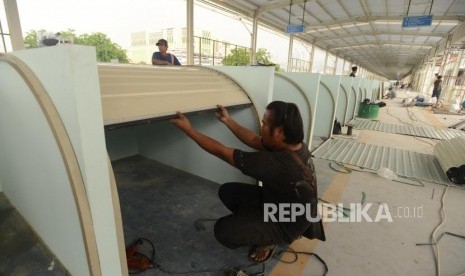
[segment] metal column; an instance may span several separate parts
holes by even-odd
[[[328,55],[328,51],[325,50],[325,58],[324,63],[323,74],[326,74],[327,65]]]
[[[251,40],[251,46],[250,63],[251,65],[255,65],[256,63],[256,55],[257,39],[258,23],[258,19],[259,17],[257,13],[255,13],[255,15],[253,19],[252,33]]]
[[[6,14],[8,25],[9,32],[13,51],[24,49],[24,44],[23,40],[21,27],[18,10],[16,0],[4,0],[4,6]]]
[[[187,49],[187,65],[194,65],[194,25],[193,21],[194,13],[194,0],[187,0],[186,2],[187,18],[187,41],[186,45]]]
[[[288,55],[287,72],[291,72],[292,64],[292,60],[293,44],[294,35],[290,35],[289,38]]]
[[[309,70],[307,70],[311,73],[312,73],[313,65],[314,58],[315,46],[313,43],[312,46],[310,55],[309,66]]]

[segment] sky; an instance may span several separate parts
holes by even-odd
[[[22,29],[24,37],[28,31],[44,29],[53,33],[70,29],[74,29],[78,35],[84,33],[101,32],[109,36],[111,40],[126,49],[130,47],[130,33],[137,31],[154,31],[167,28],[181,28],[186,26],[186,0],[64,0],[17,0]],[[243,46],[250,47],[250,32],[252,25],[236,16],[227,16],[212,11],[210,7],[195,5],[194,10],[194,28],[208,30],[215,34],[218,40],[226,41]],[[257,44],[258,48],[266,48],[271,54],[271,60],[284,66],[287,62],[288,46],[289,40],[286,36],[279,35],[259,29]],[[298,42],[294,41],[294,57],[308,59],[309,55],[307,50]]]

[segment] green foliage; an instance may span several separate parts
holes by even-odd
[[[223,60],[222,64],[229,66],[237,66],[250,65],[250,50],[246,48],[237,48],[232,50]],[[277,72],[281,70],[279,64],[274,64],[271,60],[271,55],[266,49],[260,48],[256,53],[256,62],[257,64],[269,66],[274,65]]]
[[[108,62],[112,59],[118,59],[122,63],[128,63],[129,61],[126,52],[122,47],[117,44],[112,42],[105,34],[101,33],[92,33],[91,35],[85,34],[79,36],[75,38],[74,43],[81,45],[95,46],[97,53],[97,60],[99,61]]]
[[[223,59],[222,64],[228,66],[238,66],[249,65],[250,63],[250,52],[248,49],[244,48],[236,48],[231,50],[229,54]]]
[[[117,44],[112,42],[105,34],[99,32],[90,34],[84,34],[77,36],[74,29],[67,29],[69,30],[60,32],[62,39],[72,39],[74,42],[74,44],[92,46],[96,47],[97,61],[102,62],[109,62],[113,59],[118,59],[120,63],[128,63],[129,61],[126,51],[122,47]],[[24,41],[26,48],[34,48],[39,47],[37,40],[37,31],[31,30],[24,39]],[[47,33],[45,30],[41,30],[38,32]]]
[[[27,49],[40,47],[39,46],[37,41],[37,31],[32,30],[28,32],[27,33],[25,39],[24,37],[24,42],[26,50]],[[38,32],[41,32],[45,30],[43,30],[39,30]]]

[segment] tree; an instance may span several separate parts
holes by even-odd
[[[99,32],[90,34],[84,34],[77,36],[74,29],[69,29],[66,31],[61,31],[60,35],[62,39],[72,39],[75,44],[92,46],[96,47],[97,61],[102,62],[109,62],[113,59],[118,59],[122,63],[128,63],[129,61],[126,51],[119,45],[113,42],[104,34]],[[35,48],[39,47],[37,40],[37,33],[48,33],[44,30],[36,31],[32,30],[29,31],[24,39],[24,41],[26,48]]]
[[[231,50],[231,53],[226,56],[223,60],[222,64],[225,65],[233,66],[250,65],[250,50],[246,48],[238,48]],[[271,60],[271,55],[266,49],[260,48],[256,53],[256,63],[260,65],[271,66],[275,66],[276,71],[280,71],[280,64],[274,64]]]
[[[35,48],[39,47],[39,45],[37,39],[37,33],[40,32],[45,32],[45,30],[40,30],[38,31],[32,30],[28,32],[27,32],[26,36],[24,39],[24,44],[26,49]]]
[[[90,35],[86,34],[81,35],[75,38],[74,43],[81,45],[95,46],[97,53],[97,61],[109,62],[113,59],[118,59],[122,63],[128,63],[129,61],[126,51],[122,47],[117,44],[112,42],[105,34],[97,32]]]

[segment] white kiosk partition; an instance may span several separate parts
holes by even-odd
[[[363,99],[363,95],[364,79],[360,78],[355,78],[353,82],[352,89],[356,96],[356,99],[354,103],[354,107],[352,111],[352,117],[347,121],[349,121],[354,118],[358,112],[359,107],[360,103]]]
[[[54,47],[20,51],[2,57],[0,64],[0,151],[2,155],[0,162],[0,176],[6,196],[53,253],[57,256],[68,271],[73,275],[122,275],[127,273],[124,256],[124,247],[119,249],[113,208],[116,203],[112,201],[103,131],[103,124],[97,74],[95,51],[94,47],[72,46],[70,47]]]
[[[367,79],[365,81],[365,97],[361,100],[368,99],[372,100],[373,94],[373,80]]]
[[[340,86],[341,76],[327,75],[322,75],[320,81],[319,91],[318,96],[318,103],[316,107],[316,119],[314,135],[321,137],[331,137],[335,119]]]
[[[373,101],[380,100],[381,98],[381,93],[383,84],[382,82],[377,80],[373,80],[373,95],[372,99]]]
[[[274,67],[254,66],[211,66],[210,68],[226,75],[232,79],[246,91],[257,111],[260,121],[266,110],[268,103],[272,101],[272,97],[274,81]]]
[[[347,118],[353,114],[349,112],[351,104],[355,102],[355,96],[352,91],[352,83],[354,79],[353,77],[345,76],[341,76],[340,91],[338,100],[337,107],[336,117],[341,124],[344,125],[348,122]]]
[[[310,74],[307,73],[289,72],[278,73],[290,80],[304,92],[306,100],[308,100],[309,106],[311,110],[311,114],[309,114],[309,118],[308,125],[303,127],[308,127],[308,139],[307,144],[309,148],[311,148],[313,140],[315,126],[316,108],[318,101],[318,93],[320,85],[320,80],[321,74],[314,73]],[[304,106],[307,104],[301,103],[300,102],[299,109]],[[276,92],[280,94],[282,92]],[[277,78],[274,80],[277,81]]]
[[[260,116],[264,111],[267,103],[271,100],[274,69],[265,67],[231,68],[214,68],[232,75],[236,82],[216,71],[200,67],[163,68],[136,66],[97,65],[94,47],[68,45],[15,52],[12,58],[1,57],[0,66],[0,153],[0,178],[7,197],[72,275],[127,275],[121,214],[115,181],[108,157],[114,160],[137,154],[145,156],[217,182],[236,181],[251,183],[255,181],[207,154],[166,120],[173,117],[175,110],[187,112],[192,124],[201,131],[227,145],[244,149],[244,145],[233,136],[211,111],[217,103],[228,107],[232,116],[241,124],[258,131],[260,123],[253,101],[259,103]],[[250,92],[250,99],[243,88]]]
[[[367,82],[369,82],[369,80],[364,78],[361,78],[359,89],[359,93],[360,93],[359,97],[359,102],[361,102],[367,98]],[[357,111],[358,113],[358,108]]]
[[[273,101],[278,100],[287,102],[291,102],[295,103],[298,107],[301,114],[304,128],[304,141],[309,145],[310,140],[310,136],[312,117],[312,110],[310,102],[308,96],[300,86],[290,78],[280,73],[275,73],[274,86],[273,97]]]

